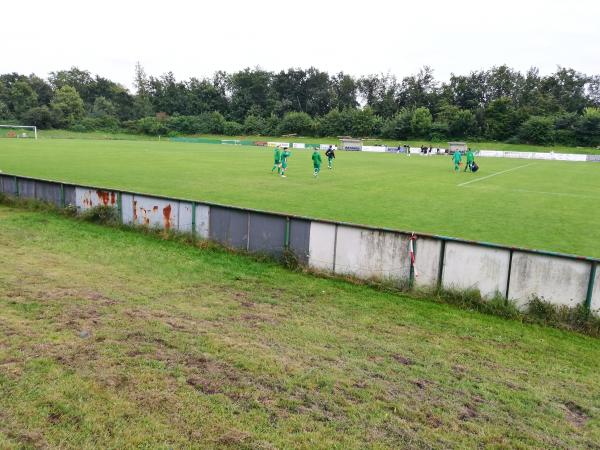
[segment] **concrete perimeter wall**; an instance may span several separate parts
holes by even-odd
[[[569,306],[584,305],[600,315],[600,260],[524,249],[518,249],[439,236],[426,235],[318,220],[193,201],[43,180],[0,174],[0,192],[7,195],[41,200],[62,207],[71,205],[82,211],[101,205],[117,208],[124,224],[191,233],[203,239],[209,239],[235,249],[281,258],[288,252],[295,255],[299,263],[313,269],[368,280],[381,280],[401,286],[411,285],[419,288],[476,289],[486,298],[505,297],[524,307],[534,296],[555,304]],[[413,239],[415,260],[413,265],[410,252],[411,234]]]

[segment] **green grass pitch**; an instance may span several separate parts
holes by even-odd
[[[479,158],[481,169],[477,174],[453,172],[450,157],[346,152],[338,151],[334,171],[328,171],[325,163],[317,180],[312,175],[311,152],[307,150],[292,150],[287,179],[271,174],[273,149],[263,148],[150,141],[119,141],[66,139],[40,140],[6,140],[0,141],[0,169],[9,173],[182,197],[267,210],[428,233],[591,256],[600,256],[600,186],[599,180],[600,164],[510,159]]]

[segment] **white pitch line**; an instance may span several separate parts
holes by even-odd
[[[519,192],[535,194],[549,195],[562,196],[567,196],[581,198],[592,199],[596,199],[596,200],[600,198],[599,196],[592,196],[588,195],[560,192],[540,191],[521,189],[511,189],[499,188],[502,190],[513,192]]]
[[[531,163],[509,169],[499,172],[480,178],[463,183],[459,184],[458,186],[460,187],[465,186],[469,184],[484,180],[492,177],[512,171],[527,167],[536,164],[534,163]]]

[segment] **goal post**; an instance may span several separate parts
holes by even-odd
[[[0,124],[0,137],[7,138],[27,138],[32,137],[27,134],[26,130],[32,130],[34,139],[37,139],[37,126],[15,125],[10,125]]]

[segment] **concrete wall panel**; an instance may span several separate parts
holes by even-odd
[[[415,286],[420,287],[433,287],[437,285],[437,283],[439,272],[439,264],[442,241],[436,239],[424,238],[420,237],[415,241],[416,252],[415,265],[416,269]]]
[[[446,246],[442,285],[446,288],[471,289],[478,289],[483,297],[490,298],[497,293],[505,295],[507,283],[510,254],[509,250],[484,247],[454,242],[447,242]]]
[[[263,253],[269,254],[275,256],[281,256],[284,250],[285,238],[286,218],[279,216],[254,213],[250,213],[249,228],[248,250],[252,252]]]
[[[58,183],[53,183],[40,181],[36,181],[35,191],[36,193],[36,197],[38,200],[50,203],[58,207],[62,207],[61,189],[61,185]]]
[[[209,239],[209,232],[210,208],[208,205],[196,204],[196,235],[204,239]]]
[[[65,185],[64,188],[64,196],[65,204],[66,206],[70,205],[75,206],[76,204],[76,188],[75,186]]]
[[[291,219],[290,224],[289,249],[294,253],[301,264],[308,264],[309,260],[310,246],[310,236],[311,222],[307,220],[295,219]]]
[[[591,309],[596,315],[600,315],[600,263],[597,263],[596,266],[596,276],[595,276],[593,292],[592,296]]]
[[[18,178],[18,188],[19,196],[21,197],[33,199],[35,198],[35,181],[24,179]]]
[[[79,187],[75,187],[75,204],[79,209],[84,210],[102,205],[107,206],[112,206],[116,207],[118,196],[116,191],[87,188]]]
[[[133,207],[134,197],[132,194],[123,193],[121,197],[122,209],[122,216],[123,224],[130,225],[134,225],[134,211]]]
[[[4,176],[0,175],[0,191],[8,195],[14,195],[16,192],[16,187],[15,178],[11,176]]]
[[[310,226],[309,261],[309,267],[319,270],[334,271],[334,261],[335,241],[336,225],[313,221]]]
[[[398,233],[345,226],[338,226],[335,266],[336,273],[353,275],[363,279],[402,280],[408,280],[410,272],[409,241],[408,237]]]
[[[509,298],[517,301],[519,305],[524,306],[534,295],[556,304],[574,306],[583,302],[586,296],[591,263],[584,261],[572,260],[550,256],[532,254],[515,251],[512,264],[509,294]]]
[[[158,228],[169,230],[178,230],[178,216],[179,202],[175,200],[171,200],[135,195],[133,199],[133,224]]]
[[[178,222],[178,230],[182,232],[191,232],[192,230],[193,205],[189,202],[179,202],[177,224]]]
[[[248,241],[248,213],[244,211],[211,206],[210,213],[210,222],[209,224],[210,238],[227,246],[240,249],[247,249]]]

